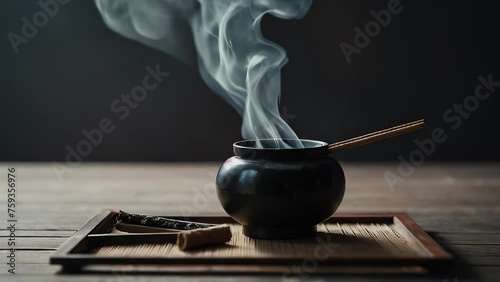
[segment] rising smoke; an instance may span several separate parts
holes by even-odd
[[[278,108],[281,90],[280,70],[287,62],[286,53],[284,49],[263,37],[260,26],[261,20],[266,13],[285,19],[294,19],[303,17],[309,9],[312,0],[144,0],[140,1],[130,0],[96,0],[97,6],[109,28],[124,36],[165,52],[189,64],[197,63],[201,76],[211,89],[220,95],[242,115],[242,136],[246,139],[275,139],[276,147],[303,147],[295,133],[280,117]],[[288,139],[293,140],[286,143],[280,139]]]

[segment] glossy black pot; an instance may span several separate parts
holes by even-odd
[[[222,206],[231,217],[243,225],[243,233],[249,237],[267,239],[287,239],[304,237],[312,235],[316,230],[316,225],[329,218],[336,210],[342,201],[345,189],[345,178],[342,168],[334,158],[328,156],[328,144],[324,142],[311,140],[301,140],[305,148],[295,149],[268,148],[274,140],[261,140],[266,148],[256,148],[256,141],[247,141],[234,142],[233,149],[235,155],[227,160],[220,168],[216,180],[217,195]]]

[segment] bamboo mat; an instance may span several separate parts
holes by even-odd
[[[318,231],[315,236],[306,239],[294,240],[262,240],[249,238],[241,233],[241,225],[230,224],[233,236],[230,242],[224,245],[211,246],[186,252],[180,251],[175,244],[170,243],[160,244],[147,244],[106,246],[97,248],[90,252],[96,255],[103,256],[180,257],[204,257],[239,258],[243,257],[260,258],[288,258],[324,256],[346,258],[366,258],[379,257],[383,258],[408,257],[415,257],[428,256],[412,236],[405,232],[400,232],[396,226],[391,224],[327,223],[318,225]]]

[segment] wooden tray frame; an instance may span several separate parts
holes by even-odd
[[[220,257],[214,258],[198,258],[138,257],[96,256],[88,252],[95,247],[110,244],[120,244],[122,236],[130,236],[139,243],[145,236],[149,236],[149,242],[158,238],[158,242],[176,242],[174,237],[168,238],[164,236],[150,237],[155,234],[134,234],[100,237],[96,234],[104,233],[114,225],[115,221],[113,217],[116,213],[115,211],[107,210],[98,214],[86,223],[72,236],[55,251],[50,258],[50,264],[58,264],[63,266],[63,272],[69,272],[80,271],[83,266],[92,265],[136,265],[191,266],[196,273],[196,266],[210,266],[198,268],[210,272],[223,272],[224,266],[228,269],[241,269],[245,272],[255,272],[275,266],[282,266],[274,269],[283,269],[283,267],[302,263],[305,258],[235,258],[225,259]],[[322,261],[321,265],[332,266],[389,268],[398,267],[413,267],[424,268],[428,270],[452,267],[454,263],[453,257],[437,243],[417,224],[407,214],[339,214],[332,217],[327,221],[346,223],[378,223],[395,224],[407,236],[415,240],[418,244],[419,248],[425,252],[428,256],[416,257],[378,258],[345,258],[333,257]],[[193,221],[216,223],[236,223],[230,217],[224,216],[216,217],[212,216],[206,217],[201,216],[189,217],[168,216],[168,217]]]

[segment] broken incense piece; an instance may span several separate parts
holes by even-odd
[[[230,228],[228,225],[217,225],[217,226],[180,232],[177,236],[177,245],[179,249],[183,251],[195,248],[209,245],[220,244],[225,243],[231,240],[232,236]]]
[[[209,224],[201,223],[197,222],[185,221],[157,216],[153,216],[138,214],[133,214],[120,210],[116,217],[117,221],[124,223],[138,225],[153,227],[166,228],[180,230],[190,230],[200,228],[206,228],[216,226],[215,224]]]

